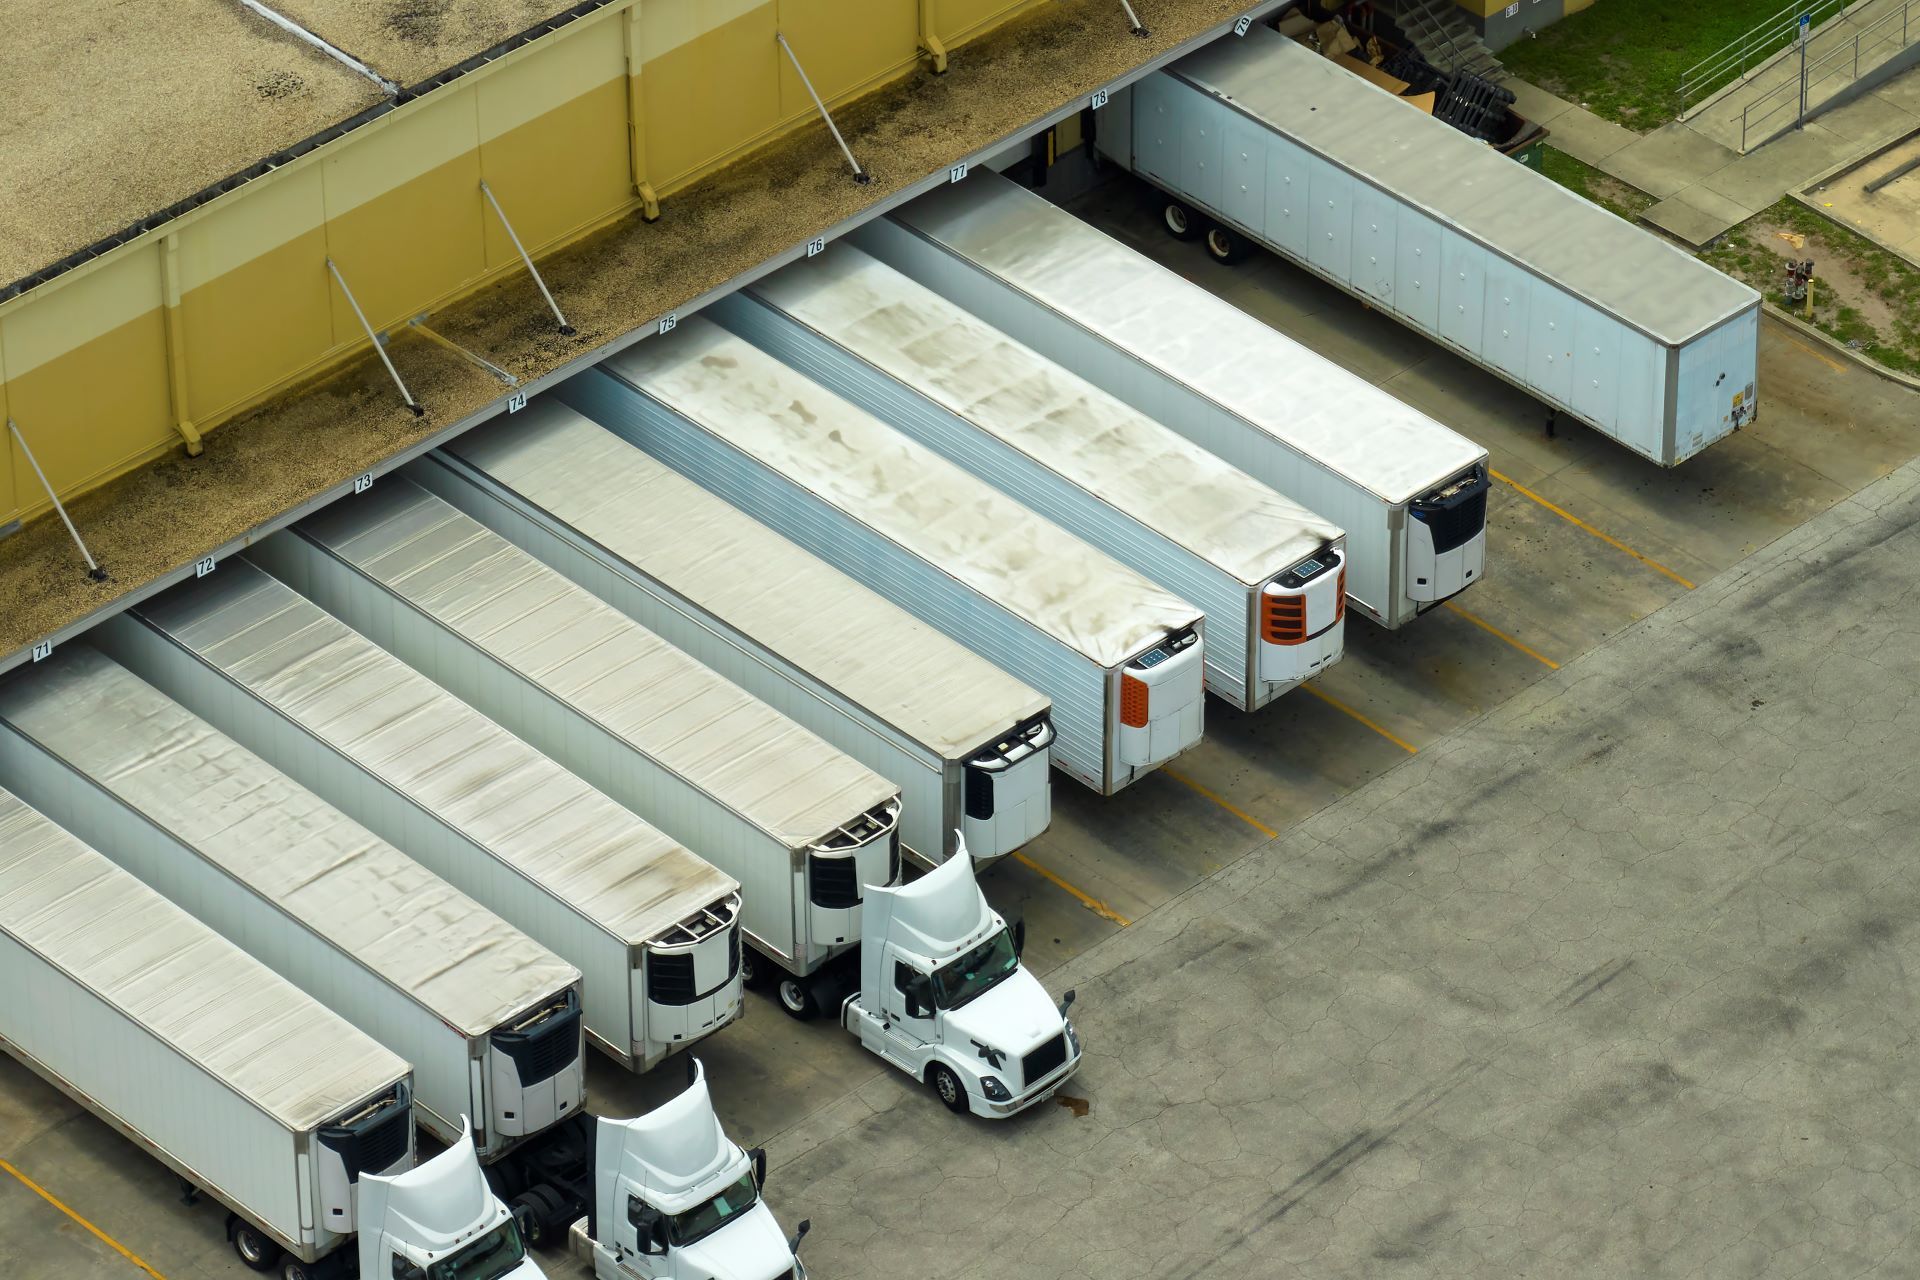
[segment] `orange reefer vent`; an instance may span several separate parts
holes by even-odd
[[[1137,728],[1147,726],[1149,714],[1150,687],[1143,681],[1131,675],[1123,673],[1121,683],[1121,701],[1120,720],[1123,725]]]

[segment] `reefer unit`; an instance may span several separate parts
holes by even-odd
[[[1217,297],[996,174],[979,172],[863,227],[854,237],[859,246],[1345,530],[1350,604],[1384,626],[1397,627],[1479,579],[1484,568],[1487,451]]]
[[[247,560],[237,558],[96,628],[91,640],[124,665],[572,964],[584,974],[583,1019],[588,1039],[629,1068],[642,1070],[739,1016],[738,883]]]
[[[863,887],[900,878],[897,787],[734,687],[456,509],[401,478],[311,517],[252,551],[266,567],[341,619],[723,870],[741,885],[746,941],[785,969],[803,975],[858,943]]]
[[[995,860],[1037,837],[1050,822],[1049,758],[1053,734],[1047,698],[852,579],[550,397],[512,419],[468,433],[411,469],[418,482],[592,592],[696,660],[901,787],[903,845],[923,866],[937,865],[955,850],[957,830],[977,863]]]
[[[581,1108],[580,972],[96,650],[76,645],[0,684],[0,771],[19,796],[413,1064],[415,1121],[443,1144],[457,1142],[470,1116],[480,1160],[488,1163]]]
[[[0,1047],[293,1256],[309,1264],[345,1245],[358,1228],[354,1185],[360,1173],[385,1174],[412,1168],[414,1149],[408,1067],[404,1061],[22,801],[0,792]]]
[[[1203,610],[1206,618],[1206,689],[1242,709],[1253,710],[1336,662],[1344,649],[1343,533],[1333,525],[849,244],[763,279],[708,310],[721,324]]]
[[[1673,466],[1738,428],[1755,415],[1759,293],[1425,113],[1418,111],[1268,28],[1257,27],[1242,40],[1217,42],[1132,86],[1129,128],[1103,133],[1100,148],[1148,181],[1421,332],[1656,463]]]
[[[557,389],[562,400],[1046,694],[1053,701],[1054,764],[1098,793],[1111,794],[1199,741],[1202,729],[1203,621],[1201,611],[704,318],[694,317],[668,338],[641,343]]]

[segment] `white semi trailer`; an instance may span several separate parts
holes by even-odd
[[[588,1040],[628,1069],[643,1071],[736,1018],[741,1011],[738,883],[244,558],[236,558],[100,626],[89,638],[119,662],[578,968],[583,973],[583,1020]]]
[[[245,1265],[296,1280],[360,1274],[386,1280],[389,1256],[420,1258],[442,1231],[463,1242],[496,1225],[506,1212],[488,1193],[473,1154],[449,1152],[416,1170],[410,1072],[404,1061],[17,797],[0,793],[0,1047],[176,1174],[188,1187],[227,1208],[226,1235]],[[443,1181],[466,1183],[474,1210],[449,1222],[420,1191]]]
[[[1215,256],[1236,257],[1235,236],[1245,235],[1545,402],[1661,465],[1673,466],[1754,419],[1760,294],[1705,263],[1359,78],[1263,25],[1239,40],[1222,40],[1138,81],[1100,117],[1097,149],[1167,193],[1166,224],[1179,235],[1206,233]]]
[[[1000,175],[983,171],[866,225],[852,237],[861,248],[1346,530],[1347,593],[1352,606],[1383,626],[1396,628],[1481,579],[1485,563],[1486,450]]]
[[[580,972],[101,653],[76,645],[0,683],[0,774],[22,798],[413,1064],[414,1121],[441,1143],[458,1143],[471,1117],[477,1154],[493,1181],[542,1227],[572,1221],[565,1205],[587,1159],[571,1123],[584,1103]]]
[[[1197,743],[1202,733],[1204,652],[1202,611],[711,322],[696,316],[667,337],[641,343],[563,385],[555,394],[578,410],[1041,691],[1053,701],[1054,765],[1100,794],[1112,794]]]
[[[812,1225],[803,1219],[792,1239],[785,1238],[761,1195],[767,1174],[764,1149],[744,1150],[728,1138],[715,1113],[700,1063],[690,1057],[688,1088],[652,1111],[630,1120],[600,1119],[597,1123],[598,1175],[589,1213],[572,1225],[568,1251],[600,1280],[679,1280],[684,1276],[722,1280],[807,1280],[797,1249]]]
[[[1344,535],[1337,527],[863,252],[845,243],[766,278],[717,304],[708,315],[786,363],[1205,611],[1207,691],[1244,710],[1255,709],[1336,663],[1344,650]]]
[[[674,646],[901,787],[904,848],[927,868],[952,854],[957,830],[978,862],[994,861],[1040,835],[1050,821],[1049,758],[1054,735],[1047,698],[821,560],[549,397],[511,419],[470,432],[409,470],[420,484],[582,585]]]
[[[723,680],[453,507],[397,477],[308,519],[250,552],[260,563],[334,615],[717,866],[741,885],[745,942],[782,972],[776,986],[786,1011],[805,1018],[818,1008],[820,984],[837,982],[835,959],[858,945],[862,897],[870,885],[894,883],[901,875],[898,787]]]

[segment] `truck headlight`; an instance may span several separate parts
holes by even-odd
[[[989,1075],[983,1077],[981,1082],[983,1094],[989,1101],[1002,1102],[1010,1100],[1011,1094],[1005,1085],[995,1076]]]
[[[1074,1027],[1070,1020],[1066,1020],[1064,1025],[1068,1043],[1073,1053],[1077,1055],[1081,1050],[1081,1045]]]

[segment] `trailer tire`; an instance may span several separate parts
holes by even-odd
[[[243,1220],[236,1220],[230,1238],[235,1252],[244,1265],[254,1271],[263,1273],[272,1271],[280,1260],[281,1248],[255,1226]]]
[[[741,950],[741,971],[743,987],[752,990],[759,990],[764,988],[768,980],[770,965],[752,948],[744,945]]]
[[[776,990],[777,998],[783,1010],[799,1021],[809,1021],[818,1016],[820,1011],[819,1003],[812,988],[805,980],[788,975],[782,975],[778,981]]]
[[[927,1082],[941,1102],[951,1111],[958,1113],[967,1113],[970,1109],[964,1085],[952,1069],[936,1061],[927,1069]]]
[[[1161,222],[1168,234],[1177,240],[1186,241],[1194,239],[1202,230],[1202,221],[1199,215],[1185,204],[1176,200],[1167,199],[1162,203]]]
[[[281,1280],[314,1280],[313,1274],[305,1264],[296,1258],[287,1258],[281,1269]]]
[[[1216,224],[1208,227],[1205,233],[1204,240],[1209,255],[1222,264],[1233,265],[1242,261],[1250,254],[1252,246],[1244,237],[1229,229]]]

